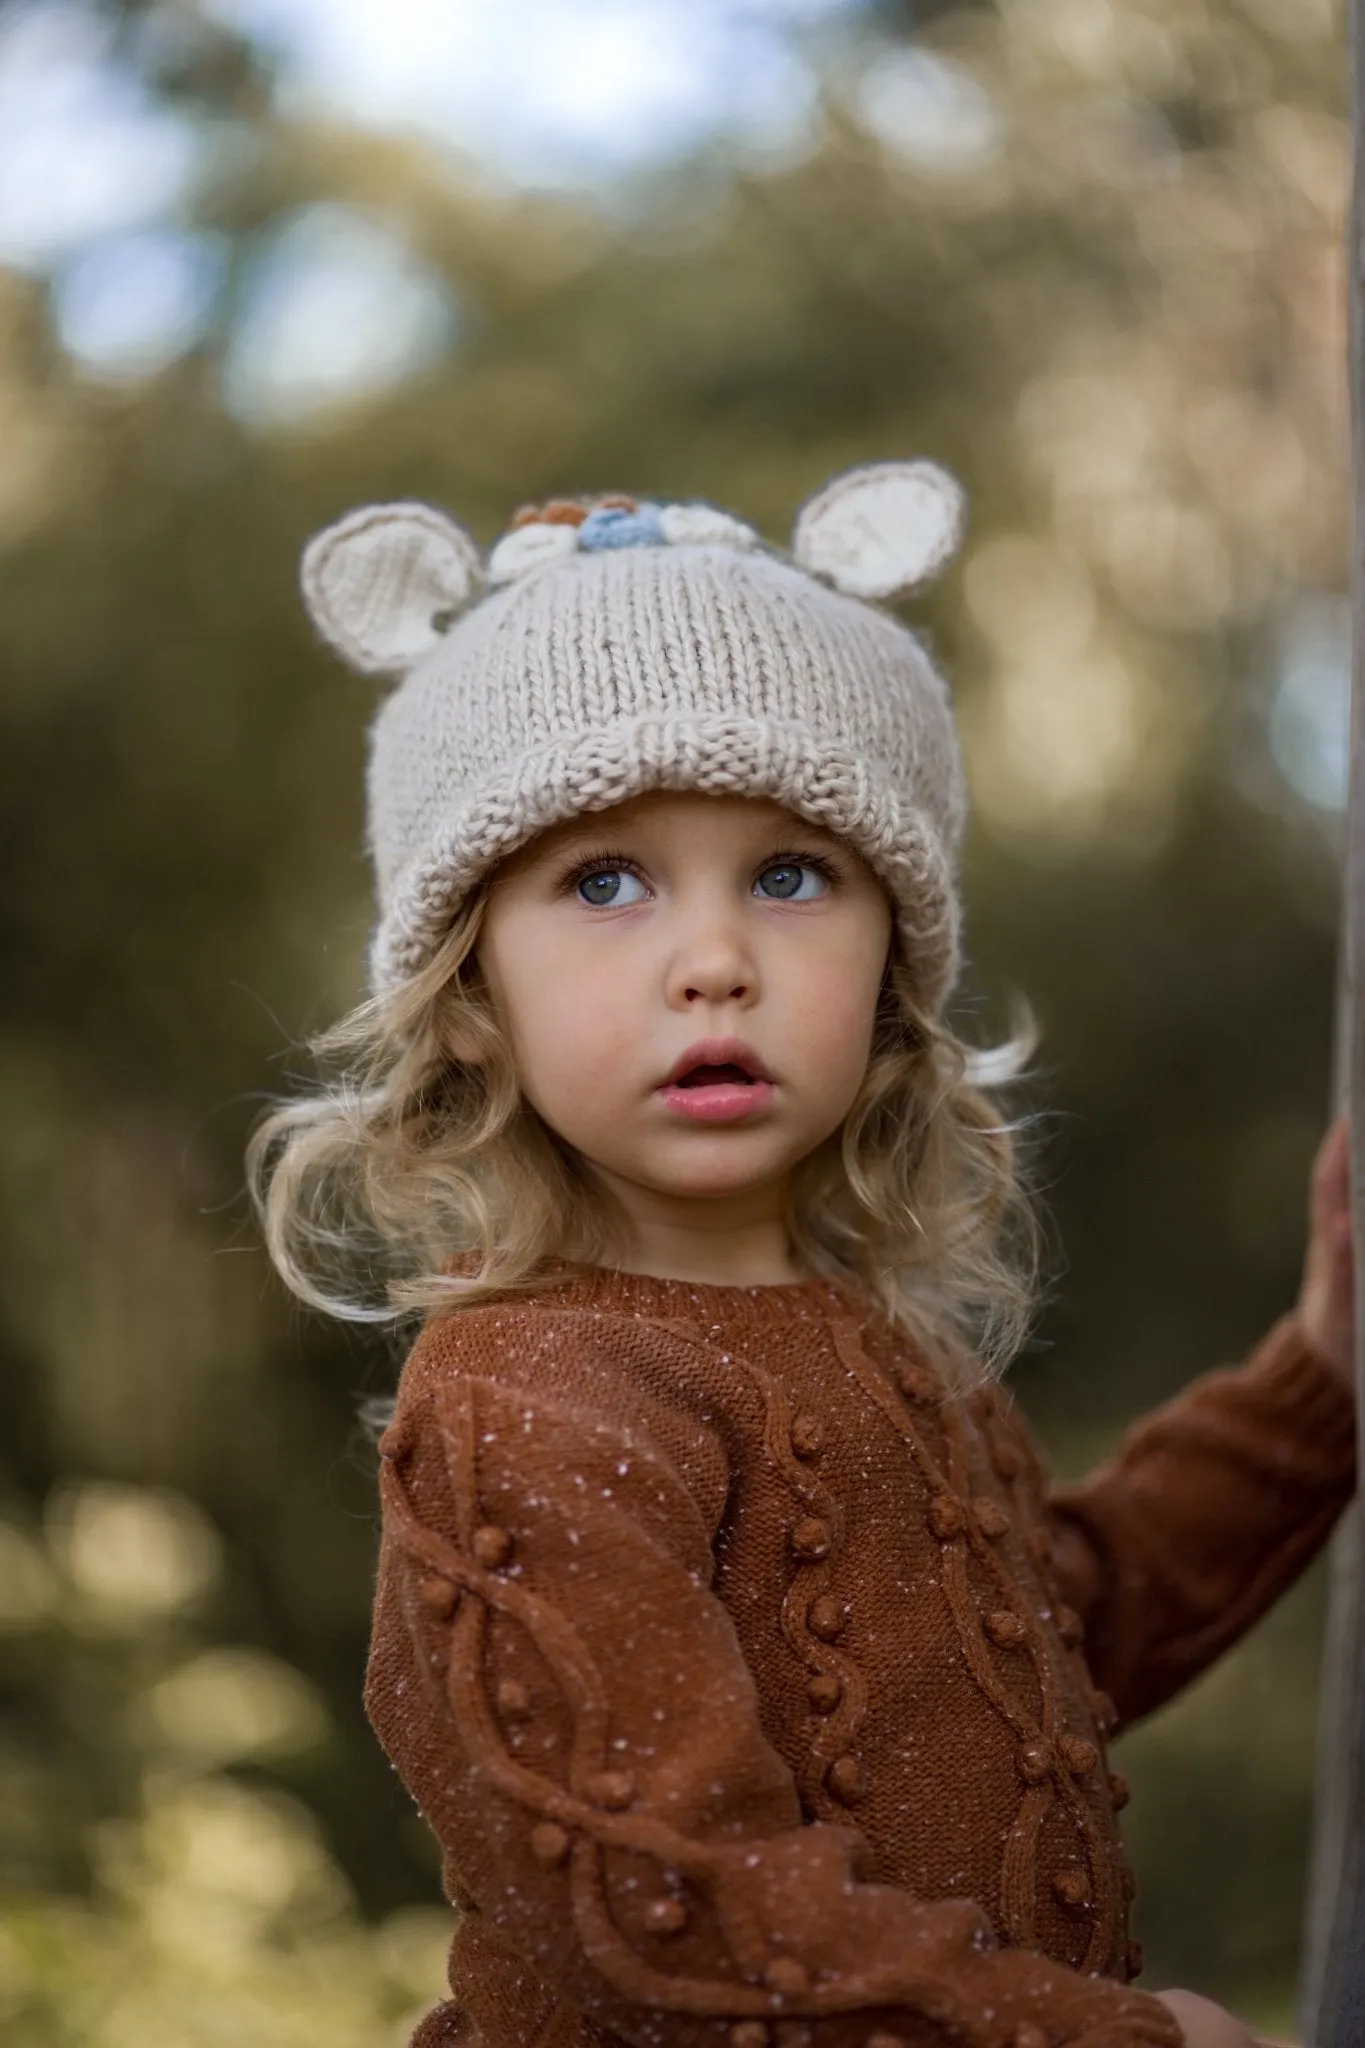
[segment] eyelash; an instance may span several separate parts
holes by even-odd
[[[607,869],[630,873],[642,880],[638,863],[610,847],[603,847],[579,860],[561,876],[558,886],[560,893],[571,894],[582,880],[591,874]],[[777,849],[756,872],[760,874],[773,866],[786,865],[806,867],[820,874],[831,888],[837,887],[841,879],[840,871],[834,862],[825,856],[793,847]]]
[[[840,872],[834,861],[826,857],[796,848],[779,848],[758,872],[775,865],[792,865],[810,868],[821,875],[832,887],[840,880]]]

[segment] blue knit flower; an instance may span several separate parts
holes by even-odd
[[[641,503],[635,510],[618,507],[599,507],[593,510],[577,529],[579,548],[591,551],[641,545],[661,545],[664,540],[659,507],[652,503]]]

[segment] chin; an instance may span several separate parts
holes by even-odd
[[[699,1162],[671,1173],[659,1171],[657,1163],[641,1164],[640,1171],[630,1176],[661,1194],[697,1200],[733,1198],[767,1185],[791,1168],[784,1161],[766,1161],[760,1162]]]

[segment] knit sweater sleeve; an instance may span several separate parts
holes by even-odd
[[[1114,1459],[1081,1483],[1053,1489],[1049,1500],[1054,1568],[1061,1597],[1080,1615],[1091,1676],[1115,1701],[1120,1727],[1153,1710],[1210,1665],[1271,1607],[1319,1551],[1355,1485],[1356,1426],[1354,1397],[1337,1372],[1314,1351],[1293,1311],[1277,1321],[1240,1367],[1212,1370],[1126,1432]]]
[[[704,1459],[679,1459],[623,1384],[612,1406],[582,1399],[581,1384],[488,1368],[491,1312],[473,1308],[428,1329],[407,1367],[394,1420],[381,1444],[383,1531],[365,1705],[376,1732],[442,1845],[449,1882],[563,1999],[639,2048],[754,2048],[773,2039],[773,2019],[800,2021],[789,2038],[825,2048],[1180,2048],[1180,2028],[1156,1999],[1020,1950],[998,1949],[987,1915],[969,1900],[921,1901],[900,1889],[859,1880],[867,1845],[854,1827],[804,1822],[794,1776],[765,1736],[759,1698],[728,1610],[712,1589],[712,1539],[729,1481],[719,1439]]]

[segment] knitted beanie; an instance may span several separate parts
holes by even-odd
[[[549,825],[659,789],[767,797],[851,842],[884,882],[895,906],[899,935],[927,1006],[940,1009],[957,975],[959,914],[954,878],[966,808],[962,766],[946,688],[916,636],[874,601],[924,585],[949,559],[961,540],[964,498],[953,479],[931,462],[873,464],[837,476],[800,510],[788,555],[709,504],[653,504],[622,497],[525,509],[485,561],[463,528],[430,506],[406,503],[363,507],[314,537],[302,557],[304,599],[319,631],[354,668],[402,678],[380,706],[369,735],[367,841],[376,874],[379,918],[370,946],[370,988],[382,996],[429,961],[469,892],[502,859]]]

